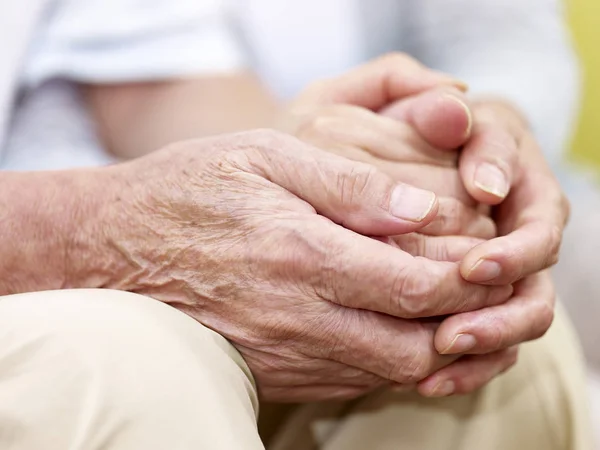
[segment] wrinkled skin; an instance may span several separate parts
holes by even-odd
[[[413,254],[443,261],[460,261],[463,278],[476,283],[503,285],[515,283],[515,296],[505,305],[447,318],[436,333],[435,346],[442,353],[496,354],[503,350],[513,355],[515,345],[542,336],[552,323],[555,298],[553,284],[546,269],[557,261],[562,235],[569,213],[568,202],[525,121],[513,106],[493,98],[469,99],[464,93],[464,87],[449,77],[430,71],[408,56],[392,53],[337,78],[315,83],[292,103],[282,128],[305,141],[336,154],[374,165],[395,179],[437,192],[440,204],[438,214],[432,223],[415,233],[392,238],[385,241]],[[427,395],[433,387],[450,377],[456,385],[456,392],[469,392],[468,364],[454,364],[420,385],[421,392]],[[508,360],[479,368],[500,373],[507,368],[499,366]],[[475,338],[459,343],[456,338],[467,334]],[[490,207],[494,205],[494,221],[489,219]],[[490,267],[485,261],[493,261],[499,265]]]
[[[432,396],[472,392],[516,362],[516,344],[541,336],[551,326],[554,297],[546,272],[538,272],[553,263],[568,210],[561,193],[523,121],[511,107],[493,101],[469,102],[453,79],[428,71],[403,55],[388,56],[363,67],[345,77],[313,85],[293,106],[282,128],[305,141],[345,157],[369,163],[357,164],[326,154],[286,136],[264,131],[178,144],[146,158],[110,169],[110,184],[135,193],[124,198],[112,190],[106,193],[121,200],[108,202],[107,223],[127,233],[105,233],[121,262],[125,260],[124,276],[109,286],[145,293],[177,307],[229,339],[242,354],[255,374],[263,400],[298,401],[351,398],[386,384],[418,385],[419,393]],[[391,216],[392,190],[399,180],[438,192],[439,197],[423,215],[408,221]],[[507,177],[508,190],[488,185],[475,178],[482,161],[497,164]],[[491,257],[501,264],[500,276],[489,280],[478,279],[473,264]],[[476,344],[466,349],[460,336],[473,334]],[[498,205],[492,223],[483,205]],[[452,392],[438,389],[452,380]],[[403,187],[401,199],[413,192]],[[526,230],[541,229],[534,237]]]
[[[512,294],[511,286],[479,286],[461,278],[458,264],[417,257],[364,235],[384,236],[410,232],[426,225],[435,217],[435,204],[419,223],[393,217],[395,181],[372,167],[323,152],[287,136],[267,130],[181,143],[132,162],[110,168],[106,204],[105,223],[110,225],[104,234],[118,253],[117,260],[126,261],[122,277],[110,287],[140,292],[173,305],[230,340],[249,363],[263,400],[304,401],[355,397],[387,383],[416,384],[458,358],[439,354],[433,344],[436,320],[413,320],[463,312],[505,303]],[[483,371],[470,381],[473,389],[487,382],[494,374]],[[502,354],[503,367],[513,362],[515,354]],[[124,182],[128,187],[128,195],[121,198]]]

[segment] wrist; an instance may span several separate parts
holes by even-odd
[[[78,172],[70,180],[72,192],[71,197],[64,202],[69,205],[70,221],[64,225],[68,233],[62,244],[64,249],[64,284],[61,288],[106,288],[117,287],[122,276],[128,273],[130,264],[122,258],[120,250],[114,243],[127,225],[128,215],[120,213],[127,210],[123,205],[129,196],[123,195],[127,188],[118,165]]]
[[[15,293],[76,287],[95,287],[103,280],[83,281],[90,265],[95,261],[96,238],[90,226],[101,214],[103,197],[108,190],[100,179],[101,169],[46,172],[32,172],[26,173],[10,172],[3,174],[3,189],[0,195],[0,207],[2,211],[2,219],[0,225],[0,240],[3,250],[3,257],[0,263],[0,295]]]

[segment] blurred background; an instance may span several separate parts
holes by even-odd
[[[582,206],[579,211],[575,211],[576,218],[581,219],[585,225],[571,223],[563,250],[563,259],[554,273],[562,295],[569,295],[569,309],[584,344],[584,348],[590,363],[590,392],[592,399],[594,425],[598,443],[600,439],[600,335],[597,331],[600,317],[600,281],[596,270],[600,264],[600,239],[597,234],[600,230],[600,222],[597,211],[600,207],[600,203],[579,198],[584,194],[571,193],[571,201],[575,203],[581,202]],[[600,3],[596,0],[568,0],[568,19],[582,67],[583,94],[581,100],[581,108],[568,158],[580,169],[580,176],[589,179],[591,184],[597,186],[600,175],[600,53],[598,46],[600,39]],[[576,245],[588,241],[589,245]]]

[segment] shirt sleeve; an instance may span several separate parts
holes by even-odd
[[[230,20],[227,0],[52,0],[39,28],[25,65],[23,78],[25,86],[31,87],[51,78],[63,78],[86,82],[106,83],[150,80],[189,76],[198,74],[231,72],[241,69],[245,63],[245,56]]]
[[[552,165],[558,166],[565,148],[570,140],[579,105],[580,74],[578,63],[564,19],[564,6],[560,0],[420,0],[413,3],[414,13],[410,32],[406,34],[412,37],[411,50],[416,57],[429,66],[455,75],[469,84],[471,93],[500,96],[514,103],[526,114],[539,141]]]

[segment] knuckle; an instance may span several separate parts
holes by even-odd
[[[237,141],[237,145],[233,145],[228,154],[238,153],[241,151],[244,153],[252,152],[255,156],[259,156],[269,161],[275,156],[283,156],[288,158],[292,150],[298,150],[307,148],[294,137],[279,131],[271,129],[257,129],[253,130],[241,132]]]
[[[349,170],[344,173],[339,173],[337,179],[337,191],[343,204],[350,205],[354,204],[357,200],[364,197],[375,183],[378,173],[376,168],[367,164],[361,163],[353,163]]]
[[[482,343],[486,351],[490,352],[499,350],[506,346],[505,342],[511,342],[513,338],[513,334],[511,326],[506,321],[504,317],[500,316],[494,319],[487,328],[485,339]]]
[[[399,317],[408,318],[419,318],[429,316],[432,309],[432,300],[436,298],[439,285],[439,275],[436,276],[434,265],[429,271],[421,270],[419,262],[421,258],[417,257],[414,265],[403,268],[398,275],[393,286],[393,291],[391,295],[392,305],[392,311],[397,310]]]
[[[431,238],[416,233],[412,233],[407,235],[402,236],[398,242],[401,249],[406,252],[414,256],[419,256],[424,257],[438,261],[449,261],[451,258],[451,251],[448,243]]]
[[[464,217],[464,211],[459,201],[452,199],[445,199],[441,205],[438,214],[437,219],[439,222],[439,226],[445,234],[449,235],[460,234]]]
[[[434,260],[441,261],[446,261],[450,260],[450,252],[449,248],[447,244],[438,240],[428,239],[418,234],[416,244],[416,252],[412,253],[414,255],[426,257]]]
[[[388,378],[393,381],[405,384],[412,384],[420,382],[431,374],[431,368],[426,358],[424,358],[422,352],[416,351],[407,359],[401,360],[401,362],[396,363],[390,372]]]

